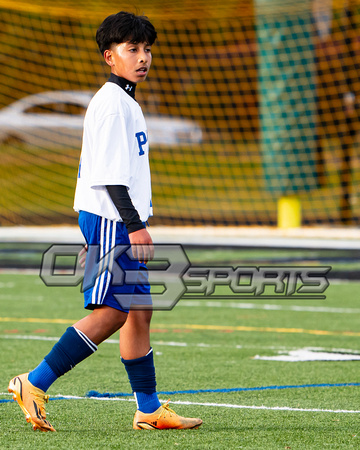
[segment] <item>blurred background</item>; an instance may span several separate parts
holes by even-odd
[[[359,146],[360,82],[360,0],[225,0],[221,2],[210,0],[140,0],[137,5],[110,0],[0,1],[0,225],[73,225],[78,221],[72,208],[80,152],[83,116],[90,98],[108,78],[109,72],[97,48],[94,36],[97,28],[107,15],[125,10],[147,15],[158,30],[158,41],[153,48],[153,65],[147,81],[138,86],[137,96],[148,122],[153,191],[154,216],[151,225],[279,226],[279,212],[285,201],[285,214],[294,220],[289,225],[356,226],[360,225],[360,150]]]

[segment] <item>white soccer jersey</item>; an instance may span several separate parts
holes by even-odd
[[[111,220],[122,221],[118,211],[111,199],[105,185],[124,185],[128,187],[128,192],[134,206],[143,222],[152,214],[150,169],[149,164],[149,150],[146,124],[141,108],[135,100],[122,89],[119,85],[112,82],[106,82],[91,100],[85,116],[82,147],[74,204],[75,211],[81,210],[96,214]]]

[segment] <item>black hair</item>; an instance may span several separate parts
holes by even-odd
[[[113,43],[119,44],[120,43],[127,42],[136,43],[145,42],[151,45],[154,43],[157,37],[157,33],[154,27],[147,17],[143,15],[136,15],[132,13],[122,11],[115,14],[108,16],[101,24],[96,33],[96,41],[102,56],[104,51],[109,49]]]

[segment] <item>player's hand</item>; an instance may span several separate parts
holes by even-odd
[[[88,247],[87,244],[86,244],[79,253],[78,255],[79,261],[79,263],[81,267],[85,267],[86,258],[87,254]]]
[[[152,260],[154,256],[154,246],[150,235],[146,229],[144,228],[129,234],[129,237],[131,245],[132,253],[135,259],[137,259],[139,262],[146,263],[150,260]]]

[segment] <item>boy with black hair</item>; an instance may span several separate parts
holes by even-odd
[[[146,262],[153,257],[153,245],[152,240],[144,224],[152,213],[148,139],[145,121],[140,107],[135,100],[136,84],[146,79],[152,61],[151,48],[157,37],[156,30],[146,17],[124,12],[120,12],[106,18],[97,31],[96,38],[100,51],[111,70],[110,78],[95,95],[90,103],[85,116],[82,148],[75,196],[74,207],[79,213],[79,225],[89,247],[99,247],[99,257],[106,261],[106,268],[98,275],[94,284],[84,292],[85,308],[92,310],[90,314],[68,328],[43,361],[33,371],[14,377],[9,384],[9,388],[34,430],[55,431],[47,419],[44,404],[47,400],[46,391],[55,380],[96,351],[99,344],[120,329],[120,351],[137,404],[133,425],[133,429],[179,429],[198,428],[203,422],[199,419],[180,417],[166,405],[161,405],[156,394],[156,383],[152,349],[150,345],[151,296],[147,276]],[[122,253],[116,261],[123,269],[137,271],[140,282],[136,285],[119,285],[113,283],[111,269],[114,255],[112,251],[117,245],[131,245],[133,258]],[[131,298],[139,298],[147,308],[131,309]],[[125,298],[127,302],[118,302],[119,297]]]

